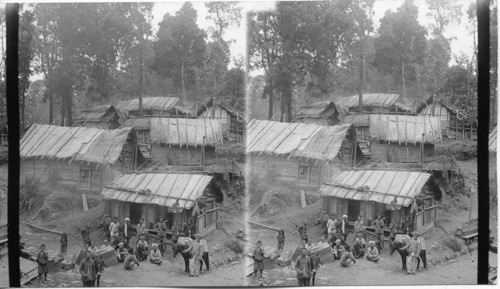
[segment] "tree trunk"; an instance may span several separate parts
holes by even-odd
[[[53,95],[51,91],[48,96],[49,100],[49,124],[52,125],[54,119],[53,118],[53,113],[54,115],[53,108]]]
[[[364,61],[364,57],[365,56],[361,55],[359,71],[359,82],[358,86],[359,104],[359,110],[362,111],[363,105],[363,98],[362,94],[363,84],[363,77]]]
[[[180,73],[181,87],[182,99],[185,100],[186,98],[185,84],[184,79],[184,63],[185,62],[181,61],[181,68]]]
[[[142,52],[141,55],[140,64],[139,83],[139,115],[142,115],[143,101],[143,80],[143,69]]]
[[[402,76],[401,74],[402,78],[402,90],[403,98],[406,98],[406,90],[405,77],[404,73],[405,75],[404,64],[404,60],[403,58],[401,62]]]
[[[24,130],[25,122],[25,89],[23,88],[21,93],[21,106],[20,108],[21,112],[20,129],[22,131]]]
[[[281,121],[284,122],[290,122],[291,116],[291,110],[292,90],[292,84],[291,80],[288,79],[283,85],[281,95],[282,93],[281,112]]]

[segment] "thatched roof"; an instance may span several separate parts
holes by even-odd
[[[143,97],[142,100],[142,105],[143,109],[148,110],[157,110],[168,111],[173,108],[180,99],[176,97]],[[133,99],[131,100],[123,101],[119,103],[116,107],[122,110],[127,112],[134,111],[139,111],[139,99]]]
[[[271,155],[277,155],[299,157],[333,161],[337,156],[344,140],[351,125],[323,126],[314,124],[296,123],[286,123],[262,120],[251,120],[247,126],[247,134],[246,145],[248,153],[265,153]]]
[[[381,93],[377,94],[363,94],[363,106],[370,106],[389,107],[397,102],[403,103],[403,101],[399,94],[388,94]],[[355,107],[359,107],[359,95],[354,95],[347,97],[342,97],[336,100],[335,103],[337,107],[348,108]]]
[[[327,116],[326,113],[330,111],[331,114],[339,113],[338,112],[335,105],[332,101],[320,101],[322,102],[318,102],[310,104],[306,106],[302,106],[293,116],[295,118],[318,118]]]
[[[87,110],[83,110],[74,120],[75,123],[92,122],[106,122],[115,118],[117,119],[121,116],[117,111],[113,105],[102,105],[96,106],[91,108]]]
[[[347,170],[340,172],[334,176],[322,186],[319,190],[322,196],[333,197],[362,201],[371,201],[379,203],[390,204],[396,199],[396,204],[401,205],[405,207],[411,204],[414,198],[420,195],[423,191],[424,186],[428,184],[437,198],[441,198],[442,192],[430,173],[411,171],[371,170]]]
[[[440,115],[437,104],[439,104],[446,109],[452,114],[457,116],[458,119],[463,119],[468,118],[468,114],[462,110],[444,100],[436,99],[431,95],[420,102],[416,104],[413,110],[416,113],[426,115]]]
[[[439,117],[426,115],[415,115],[417,116],[404,115],[370,114],[369,118],[370,138],[375,139],[406,144],[406,143],[410,143],[414,144],[419,143],[432,143],[441,142],[442,140],[441,122]]]
[[[214,146],[222,141],[222,130],[220,120],[200,118],[195,119],[187,118],[166,118],[152,117],[150,120],[150,132],[152,143],[159,143],[182,146],[201,146],[204,144],[208,146]],[[202,140],[204,136],[206,140]]]
[[[186,209],[190,209],[194,204],[203,194],[205,190],[212,180],[212,177],[208,175],[169,173],[152,172],[148,173],[134,173],[121,175],[108,186],[107,185],[100,195],[105,199],[134,203],[163,206],[172,208],[177,200],[179,203],[179,208]]]
[[[219,107],[224,110],[228,112],[227,113],[233,117],[237,118],[239,121],[243,122],[245,119],[244,113],[240,111],[239,111],[235,108],[228,105],[224,103],[219,101],[215,101],[215,103],[213,98],[210,99],[210,100],[200,106],[197,111],[192,115],[197,116],[199,116],[208,109],[215,106],[219,106]]]
[[[49,125],[33,124],[22,138],[20,144],[20,154],[21,158],[39,158],[62,159],[70,159],[78,161],[92,162],[107,165],[116,163],[120,156],[124,146],[131,134],[132,128],[127,128],[112,130],[106,130],[94,128],[80,127],[65,127]]]

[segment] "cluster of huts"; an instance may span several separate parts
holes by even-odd
[[[38,124],[32,124],[22,137],[20,146],[21,166],[21,178],[32,177],[81,192],[99,192],[104,200],[106,213],[121,220],[128,216],[133,224],[139,223],[140,218],[144,218],[147,224],[155,224],[161,216],[171,225],[175,222],[179,226],[194,216],[198,231],[205,232],[214,229],[217,221],[217,210],[224,197],[219,182],[225,178],[220,173],[231,174],[231,179],[242,175],[232,160],[218,159],[215,151],[218,146],[242,140],[244,129],[243,114],[225,104],[211,100],[196,110],[190,110],[178,104],[180,99],[173,97],[144,97],[139,111],[139,99],[124,101],[116,105],[101,105],[81,112],[75,119],[72,127]]]
[[[248,122],[246,145],[248,154],[247,161],[250,175],[255,178],[270,180],[295,186],[299,190],[319,191],[323,198],[324,210],[339,217],[345,214],[353,223],[360,214],[367,220],[374,220],[377,214],[381,214],[387,222],[404,220],[409,215],[412,219],[415,230],[423,231],[433,226],[437,211],[436,201],[440,200],[444,189],[436,176],[447,176],[454,163],[435,155],[435,144],[443,142],[443,138],[467,134],[472,139],[472,130],[450,133],[467,117],[465,113],[444,101],[430,97],[416,104],[407,104],[399,94],[363,94],[361,107],[358,95],[314,103],[298,108],[291,123],[262,120],[252,120]]]

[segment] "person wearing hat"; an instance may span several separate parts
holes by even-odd
[[[352,252],[355,258],[361,258],[364,256],[366,248],[366,242],[364,238],[362,233],[358,233],[356,238],[355,238]]]
[[[320,237],[320,241],[318,243],[318,247],[322,247],[328,244],[328,243],[325,238],[326,237]]]
[[[118,245],[118,249],[116,251],[116,255],[119,263],[120,263],[124,262],[125,256],[126,256],[128,251],[124,247],[124,243],[122,242],[121,241]]]
[[[199,275],[199,268],[198,266],[203,254],[203,249],[200,243],[201,236],[199,234],[195,234],[195,239],[191,244],[189,248],[183,251],[185,253],[190,252],[192,257],[191,258],[191,264],[190,268],[192,268],[190,271],[192,276],[198,277]]]
[[[86,257],[82,260],[79,267],[79,271],[82,277],[83,287],[93,287],[96,276],[96,267],[94,262],[92,259],[92,254],[88,249],[85,254]]]
[[[370,241],[369,244],[366,254],[366,256],[367,260],[372,261],[376,263],[379,261],[379,253],[374,241]]]
[[[158,245],[155,243],[152,244],[152,249],[149,254],[149,261],[152,263],[159,265],[162,263],[161,257],[161,253],[159,249],[158,250]]]
[[[335,246],[333,248],[333,252],[334,258],[335,260],[339,260],[342,254],[345,250],[344,246],[341,245],[341,240],[339,239],[338,238],[335,242]]]
[[[123,228],[123,234],[124,240],[126,239],[128,243],[130,241],[131,229],[130,219],[127,217],[126,219],[125,217]]]
[[[348,229],[349,225],[348,220],[348,216],[344,214],[342,218],[341,225],[341,230],[343,235],[346,236],[348,235]]]
[[[149,251],[149,245],[146,240],[145,237],[146,236],[140,236],[140,239],[137,244],[136,249],[136,256],[139,261],[143,261],[147,259]]]

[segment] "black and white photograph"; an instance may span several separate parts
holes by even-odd
[[[478,233],[477,172],[477,26],[476,1],[389,1],[330,1],[278,2],[274,10],[253,12],[248,15],[248,117],[246,143],[247,155],[248,232],[252,257],[247,259],[245,272],[250,286],[447,285],[477,284],[477,237]],[[497,201],[496,192],[496,70],[497,48],[496,1],[491,1],[491,53],[490,128],[491,241],[496,249],[490,254],[491,280],[496,280]]]
[[[316,1],[31,2],[0,5],[0,100],[0,287],[246,287],[456,285],[497,284],[497,162],[498,68],[497,0],[332,0]],[[484,41],[484,14],[489,15],[489,42]],[[489,62],[489,86],[483,83],[485,61]],[[489,199],[489,223],[484,223],[484,204]],[[477,277],[481,268],[488,268],[488,280]],[[486,260],[480,251],[488,240]]]

